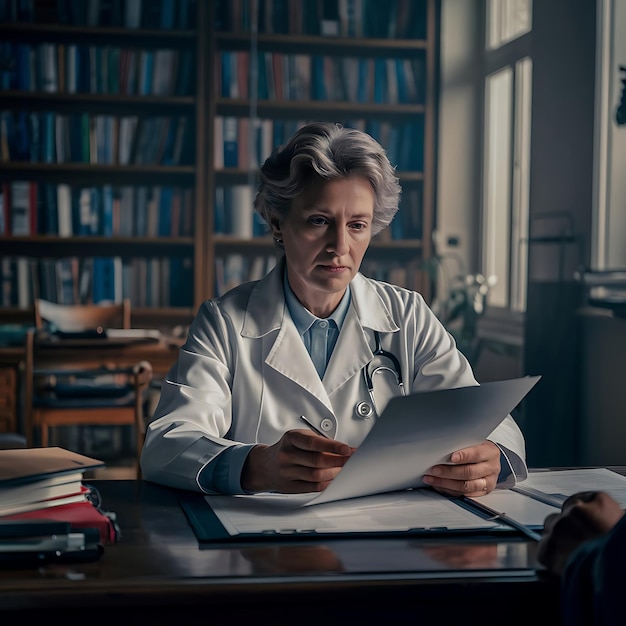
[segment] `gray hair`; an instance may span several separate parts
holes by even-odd
[[[375,195],[372,226],[372,236],[376,235],[390,224],[398,209],[401,190],[395,171],[381,145],[368,134],[359,130],[345,127],[337,123],[313,122],[304,126],[295,133],[284,146],[277,147],[267,159],[261,168],[258,190],[254,202],[254,208],[267,223],[276,215],[281,223],[290,211],[292,200],[300,195],[310,183],[315,181],[324,182],[355,175],[365,178],[371,185]]]

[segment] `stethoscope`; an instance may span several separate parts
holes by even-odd
[[[367,364],[363,368],[362,372],[371,402],[363,401],[358,402],[355,408],[356,414],[365,420],[375,414],[380,415],[376,405],[374,394],[374,378],[378,373],[386,371],[391,373],[394,377],[402,395],[406,395],[399,360],[395,355],[381,347],[380,334],[378,331],[374,331],[375,348],[373,352],[374,358]],[[381,359],[385,359],[388,363],[380,364]]]

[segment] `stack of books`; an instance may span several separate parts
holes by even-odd
[[[85,471],[105,465],[103,461],[85,456],[58,447],[0,450],[0,558],[17,554],[38,552],[40,560],[45,557],[47,547],[55,543],[55,549],[51,553],[63,552],[67,555],[85,551],[88,543],[94,543],[94,549],[86,553],[99,553],[96,546],[100,548],[116,540],[116,529],[113,515],[101,510],[95,496],[95,490],[83,482]],[[58,537],[68,549],[58,551]]]

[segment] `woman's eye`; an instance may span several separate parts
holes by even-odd
[[[353,223],[355,224],[351,224],[351,228],[355,229],[356,230],[361,230],[366,228],[366,224],[362,223]]]
[[[313,216],[309,218],[310,223],[311,223],[315,225],[323,225],[327,223],[327,221],[324,217],[318,216]]]

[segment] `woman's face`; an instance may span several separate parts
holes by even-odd
[[[368,181],[361,177],[349,177],[321,184],[312,184],[293,202],[287,218],[280,224],[272,224],[273,236],[283,240],[285,253],[288,279],[291,287],[301,303],[317,317],[326,317],[332,313],[339,303],[349,283],[358,271],[371,239],[371,228],[375,199],[374,191]]]

